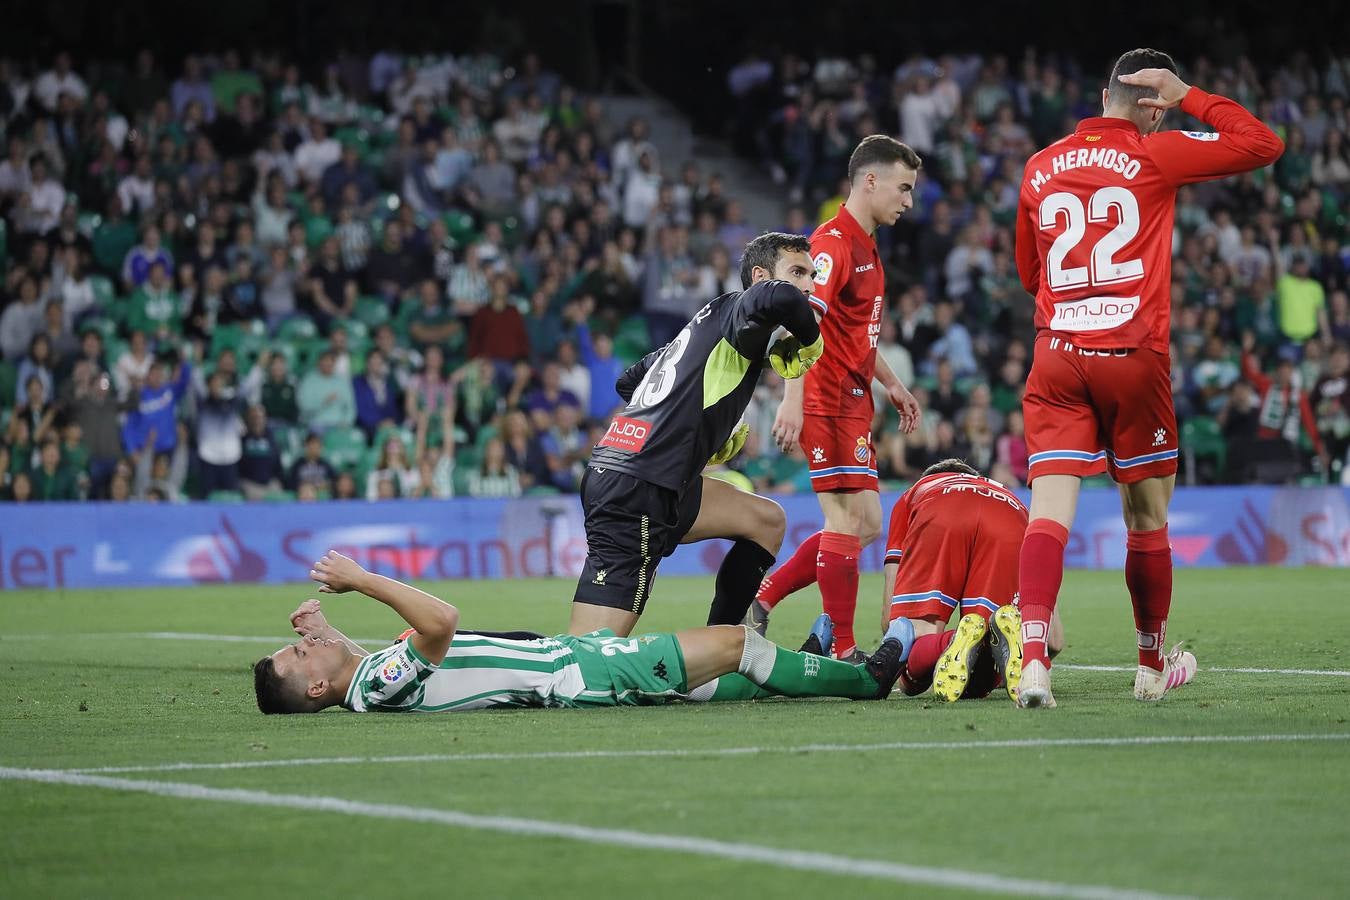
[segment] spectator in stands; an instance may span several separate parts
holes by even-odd
[[[76,480],[75,474],[61,464],[61,454],[60,443],[56,437],[51,437],[41,443],[39,464],[32,469],[29,475],[32,487],[32,499],[40,501],[72,501],[78,499]]]
[[[376,467],[367,474],[366,499],[371,500],[416,496],[419,490],[420,483],[418,470],[410,465],[407,455],[407,447],[397,434],[391,434],[384,440]]]
[[[468,494],[473,497],[519,497],[522,491],[519,472],[508,460],[504,442],[498,438],[491,438],[484,445],[482,460],[480,466],[468,476]]]
[[[551,474],[547,459],[540,441],[525,414],[519,410],[511,410],[504,416],[502,430],[506,459],[518,474],[521,488],[527,490],[538,485],[550,484]]]
[[[368,441],[372,440],[378,430],[384,426],[397,424],[403,416],[403,405],[399,390],[382,353],[378,348],[373,348],[366,353],[364,372],[353,379],[353,389],[356,408],[356,423],[365,433]]]
[[[1268,236],[1271,242],[1278,301],[1280,329],[1287,340],[1300,344],[1322,333],[1329,333],[1324,288],[1311,274],[1311,261],[1306,254],[1296,253],[1289,264],[1285,263],[1278,242],[1278,233],[1273,232]],[[1293,228],[1292,234],[1302,234],[1299,230]]]
[[[144,384],[133,390],[134,405],[128,412],[122,430],[123,447],[128,456],[137,457],[143,452],[158,454],[172,453],[178,445],[178,434],[176,426],[177,412],[191,382],[192,366],[187,360],[178,359],[176,355],[168,355],[154,361],[149,368]]]
[[[419,305],[408,321],[408,331],[416,348],[420,351],[432,344],[438,345],[453,356],[462,353],[466,342],[463,325],[442,302],[440,286],[435,279],[427,278],[422,280],[418,288]]]
[[[954,303],[943,301],[934,306],[934,317],[938,338],[928,347],[928,359],[924,367],[927,374],[935,374],[940,361],[948,361],[956,378],[965,378],[975,375],[978,371],[972,339],[968,330],[957,320]]]
[[[140,243],[129,250],[122,265],[121,276],[124,284],[128,290],[138,287],[149,278],[154,264],[159,263],[165,268],[166,274],[173,274],[173,259],[168,250],[161,245],[161,233],[158,227],[152,224],[142,229]]]
[[[38,281],[28,273],[20,273],[16,295],[0,314],[0,354],[5,360],[16,361],[26,354],[33,338],[42,329],[44,312],[40,300]]]
[[[1259,394],[1259,408],[1257,437],[1266,442],[1280,442],[1296,454],[1300,439],[1306,436],[1323,465],[1322,471],[1326,471],[1330,461],[1322,444],[1307,392],[1303,387],[1295,365],[1295,354],[1290,347],[1280,354],[1274,377],[1264,374],[1252,353],[1255,339],[1248,333],[1243,339],[1242,374]]]
[[[236,492],[240,490],[239,466],[243,453],[242,438],[245,426],[240,410],[240,402],[227,388],[225,376],[217,370],[208,377],[206,394],[198,397],[196,439],[199,467],[198,487],[201,495],[207,497],[216,492]]]
[[[297,402],[300,423],[310,430],[320,432],[339,427],[350,427],[355,421],[356,411],[352,383],[349,377],[344,377],[336,372],[336,354],[330,349],[326,349],[319,355],[317,367],[304,375],[297,390]]]
[[[321,333],[327,333],[335,321],[351,317],[359,293],[356,279],[341,262],[339,239],[330,235],[320,246],[317,260],[309,269],[301,308],[315,323]]]
[[[343,144],[339,160],[326,168],[321,179],[321,190],[328,209],[334,210],[344,203],[346,191],[350,187],[355,188],[357,206],[363,206],[372,200],[376,191],[375,180],[367,165],[359,159],[358,150],[354,143],[348,142]]]
[[[405,240],[402,224],[395,220],[385,222],[382,242],[371,252],[366,268],[367,290],[382,296],[392,304],[397,303],[416,284],[426,275],[426,269],[423,262]]]
[[[644,265],[642,295],[642,307],[646,317],[652,344],[660,347],[673,339],[707,298],[698,295],[699,277],[698,268],[687,251],[687,232],[679,227],[670,226],[659,229],[656,249],[648,256]]]
[[[326,493],[332,488],[336,473],[332,465],[323,458],[323,445],[322,436],[316,432],[310,432],[304,441],[302,455],[292,465],[288,475],[288,488],[298,493],[306,486],[320,493]]]
[[[494,274],[490,280],[490,297],[488,302],[474,313],[469,329],[468,355],[472,358],[486,358],[498,364],[499,372],[517,360],[529,359],[531,352],[524,319],[510,294],[511,281],[505,274]]]
[[[266,410],[260,405],[249,406],[245,416],[246,430],[242,439],[241,457],[238,464],[239,487],[247,500],[254,501],[265,499],[268,494],[279,492],[283,489],[283,469],[280,449],[269,425]]]
[[[28,188],[20,197],[18,203],[18,229],[21,233],[44,235],[57,227],[62,210],[66,203],[67,192],[61,183],[51,176],[47,158],[36,155],[29,164],[30,175]]]
[[[1338,477],[1350,464],[1350,346],[1340,344],[1331,349],[1325,374],[1316,382],[1310,394],[1310,400],[1317,426],[1317,431],[1324,446],[1330,463],[1330,474]]]
[[[37,379],[42,391],[42,396],[48,398],[55,397],[55,387],[49,339],[44,333],[37,333],[30,341],[27,355],[20,362],[17,370],[15,404],[22,405],[28,394],[27,386],[30,379]]]

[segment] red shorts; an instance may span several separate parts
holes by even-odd
[[[871,419],[821,416],[805,414],[799,441],[808,461],[812,488],[816,493],[874,491],[879,490],[876,460],[871,434]]]
[[[1149,349],[1115,350],[1083,350],[1057,335],[1045,333],[1038,337],[1023,404],[1026,440],[1029,454],[1029,482],[1044,474],[1087,476],[1107,471],[1117,483],[1130,483],[1177,473],[1178,435],[1170,382],[1169,357]]]
[[[1026,524],[1023,512],[1010,507],[999,508],[998,501],[972,497],[956,506],[946,506],[936,516],[921,516],[909,525],[891,602],[890,617],[949,619],[953,611],[978,614],[987,620],[1001,606],[1014,603],[1018,594],[1019,557]],[[891,540],[886,546],[894,547],[898,541]]]

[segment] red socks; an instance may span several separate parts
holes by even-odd
[[[820,543],[823,532],[817,532],[805,540],[788,560],[775,571],[762,581],[756,595],[756,600],[767,609],[772,609],[785,597],[814,583],[817,579],[816,566]]]
[[[1167,526],[1154,531],[1128,533],[1125,578],[1133,606],[1137,633],[1139,664],[1161,671],[1164,665],[1163,658],[1166,622],[1170,609],[1172,586],[1172,559]]]
[[[1049,625],[1063,577],[1064,552],[1069,532],[1060,524],[1050,519],[1038,518],[1028,525],[1021,550],[1019,572],[1019,607],[1022,619],[1023,664],[1034,660],[1050,666],[1047,650]]]
[[[857,536],[823,531],[820,536],[816,567],[824,612],[830,616],[834,630],[834,654],[838,659],[851,654],[857,646],[853,629],[859,576],[858,563],[860,544]]]
[[[955,629],[922,635],[916,638],[912,646],[906,665],[909,676],[914,681],[920,683],[930,682],[938,659],[950,644],[956,634]]]

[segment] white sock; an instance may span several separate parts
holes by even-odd
[[[761,684],[769,678],[772,672],[778,649],[776,645],[746,626],[743,654],[737,671],[756,684]]]
[[[691,702],[709,702],[712,698],[717,688],[719,680],[715,678],[711,681],[692,690],[686,695],[686,699]]]

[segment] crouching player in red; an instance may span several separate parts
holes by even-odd
[[[1016,496],[960,459],[947,459],[927,468],[918,482],[897,501],[892,512],[886,548],[882,630],[887,630],[896,619],[911,620],[916,637],[900,681],[903,692],[917,695],[932,685],[935,695],[945,701],[983,697],[1002,684],[1014,702],[1022,668],[1020,617],[1016,604],[1019,554],[1028,512]],[[944,630],[953,612],[959,610],[961,619],[954,630]],[[1056,652],[1063,639],[1054,641]]]
[[[1134,611],[1138,651],[1134,698],[1150,702],[1194,678],[1195,657],[1179,649],[1163,654],[1172,590],[1172,563],[1166,517],[1177,471],[1178,439],[1169,375],[1170,287],[1175,194],[1180,185],[1220,178],[1272,164],[1282,153],[1282,141],[1241,105],[1182,83],[1168,54],[1141,48],[1118,58],[1102,95],[1103,115],[1082,120],[1075,132],[1032,156],[1025,168],[1017,215],[1016,260],[1023,285],[1035,298],[1036,345],[1024,401],[1032,494],[1030,520],[1019,561],[1024,665],[1017,701],[1023,707],[1053,707],[1046,637],[1062,579],[1064,550],[1075,514],[1081,477],[1107,469],[1119,486],[1128,535],[1125,576]],[[1216,129],[1210,132],[1158,131],[1166,110],[1176,107]]]

